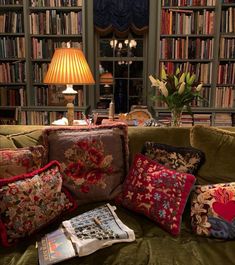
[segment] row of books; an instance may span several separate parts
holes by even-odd
[[[213,58],[214,40],[215,39],[207,39],[195,38],[191,39],[187,38],[162,38],[160,44],[160,50],[161,58],[164,59],[189,59],[187,58],[194,59],[192,58],[199,59],[209,59]]]
[[[25,91],[24,87],[17,87],[13,89],[13,88],[4,87],[0,87],[0,106],[25,106],[26,104],[26,98]]]
[[[19,4],[23,4],[23,0],[0,0],[0,5],[12,5],[10,4],[14,5],[17,4],[15,5]]]
[[[26,73],[25,67],[25,63],[23,62],[15,62],[11,63],[7,62],[8,63],[0,63],[0,83],[3,82],[1,83],[21,82],[19,83],[25,82],[25,71]]]
[[[9,11],[10,12],[0,13],[0,33],[23,33],[24,31],[24,25],[23,14],[19,12],[15,12]]]
[[[235,38],[227,38],[221,37],[220,40],[220,46],[219,55],[221,59],[235,59]]]
[[[220,84],[235,84],[235,63],[223,63],[218,66],[218,78],[217,83]]]
[[[69,7],[78,6],[82,6],[82,0],[31,0],[31,6],[34,7]]]
[[[178,12],[177,9],[173,10],[169,10],[163,9],[162,12],[162,19],[161,34],[214,34],[214,21],[215,13],[214,11],[206,10],[207,9],[201,10],[196,10],[192,11],[188,10],[186,11]]]
[[[162,6],[215,6],[216,2],[216,0],[162,0]]]
[[[40,39],[36,38],[32,38],[32,58],[35,59],[48,59],[52,58],[54,52],[56,48],[65,47],[67,47],[67,42],[62,42],[60,41],[47,38]],[[71,47],[82,49],[82,42],[73,41],[69,41]]]
[[[0,38],[0,58],[25,58],[25,38],[23,37],[4,37]]]
[[[235,87],[218,87],[216,88],[215,99],[215,107],[228,108],[230,108],[235,107],[234,103],[235,99]]]
[[[163,66],[167,72],[168,73],[175,73],[176,69],[178,68],[183,72],[191,72],[195,73],[197,77],[197,81],[206,84],[210,84],[212,81],[212,63],[201,63],[183,62],[185,63],[179,62],[169,62],[165,61],[167,62],[161,62],[160,64],[160,68],[161,70]]]
[[[49,63],[37,63],[33,64],[33,81],[37,83],[42,83],[47,72],[49,65]]]
[[[233,7],[228,7],[227,9],[223,10],[222,9],[221,18],[221,32],[228,33],[235,33],[235,8]]]
[[[55,10],[46,10],[45,12],[35,13],[31,13],[30,16],[30,34],[81,34],[82,32],[82,11],[74,12],[63,13],[59,11]]]

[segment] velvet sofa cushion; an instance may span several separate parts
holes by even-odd
[[[0,149],[0,179],[3,178],[8,178],[17,175],[31,172],[32,171],[38,169],[42,167],[46,164],[46,152],[45,148],[41,145],[37,145],[37,146],[28,147],[15,149]]]
[[[28,236],[57,218],[64,212],[70,209],[74,209],[76,207],[76,203],[68,192],[62,189],[62,177],[59,165],[57,161],[52,161],[44,167],[27,174],[16,176],[6,179],[0,179],[0,236],[3,246],[9,246],[14,244],[24,237]]]
[[[145,142],[141,153],[153,160],[169,168],[185,173],[196,174],[199,168],[204,161],[204,154],[200,150],[190,147],[178,147],[170,145],[147,141]]]
[[[234,171],[235,163],[235,132],[231,132],[226,130],[205,126],[199,125],[195,125],[191,130],[190,137],[190,141],[192,146],[204,152],[205,156],[205,163],[201,167],[198,172],[198,184],[205,184],[235,182],[235,169]]]
[[[78,127],[56,128],[51,128],[44,131],[44,139],[45,145],[48,149],[48,160],[59,160],[64,176],[64,184],[74,195],[77,199],[80,205],[94,201],[108,200],[114,198],[120,191],[123,180],[128,171],[128,157],[127,134],[127,126],[124,124],[117,124],[113,125],[109,125],[89,127]]]
[[[231,183],[227,183],[210,185],[196,185],[192,193],[191,200],[191,222],[193,231],[197,234],[207,236],[225,239],[235,239],[235,182]]]
[[[129,209],[137,212],[143,214],[158,224],[164,229],[173,235],[178,235],[180,232],[182,215],[191,189],[195,182],[195,178],[193,175],[172,170],[148,158],[141,154],[137,154],[129,173],[123,185],[123,189],[121,195],[121,204]]]

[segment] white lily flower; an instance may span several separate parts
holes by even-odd
[[[155,79],[152,75],[149,75],[149,78],[152,84],[151,85],[151,86],[155,86],[158,87],[159,86],[161,81],[159,79]]]
[[[159,88],[162,94],[166,97],[168,96],[168,91],[166,85],[166,81],[165,83],[160,81]]]
[[[201,91],[203,84],[199,84],[196,88],[196,91],[199,92]]]
[[[182,82],[179,88],[178,93],[179,94],[181,95],[184,91],[185,87],[185,82]]]

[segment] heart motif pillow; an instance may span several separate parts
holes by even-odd
[[[199,235],[211,236],[212,237],[227,239],[235,239],[235,182],[231,183],[223,184],[205,185],[203,186],[199,185],[195,186],[195,188],[192,194],[191,209],[191,222],[193,230]]]

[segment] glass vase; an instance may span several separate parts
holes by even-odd
[[[181,126],[181,122],[183,107],[181,108],[175,108],[171,109],[171,126],[174,127],[179,127]]]

